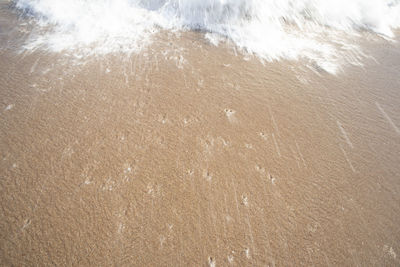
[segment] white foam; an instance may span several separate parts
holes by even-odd
[[[292,60],[305,59],[309,60],[317,67],[333,73],[344,63],[356,64],[360,56],[357,46],[348,41],[363,30],[368,30],[388,39],[393,38],[393,29],[400,26],[400,0],[218,0],[94,0],[90,1],[74,0],[55,1],[51,0],[15,0],[16,6],[37,18],[42,26],[54,25],[53,31],[36,35],[27,45],[27,49],[42,47],[56,51],[77,49],[87,54],[101,54],[117,52],[130,53],[138,51],[149,43],[153,34],[161,29],[188,30],[199,29],[205,32],[211,44],[217,45],[225,39],[229,39],[244,52],[254,54],[260,58],[269,61],[284,59]]]

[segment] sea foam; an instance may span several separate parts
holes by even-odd
[[[367,31],[389,40],[394,37],[393,30],[400,26],[400,0],[241,0],[90,0],[14,0],[15,6],[38,22],[39,29],[26,44],[25,49],[35,49],[39,47],[58,52],[68,50],[73,50],[88,54],[104,54],[117,52],[130,53],[137,52],[150,43],[155,33],[161,30],[174,31],[200,30],[211,43],[217,45],[220,41],[228,40],[243,52],[253,54],[263,60],[270,61],[285,59],[290,60],[304,59],[321,69],[335,73],[340,66],[347,63],[358,64],[362,54],[356,44],[361,32]]]

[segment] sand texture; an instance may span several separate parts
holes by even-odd
[[[186,33],[173,43],[168,41],[168,34],[138,54],[129,56],[116,55],[80,60],[45,52],[20,53],[5,38],[1,38],[0,68],[0,265],[8,266],[307,266],[400,266],[400,50],[398,44],[377,43],[372,48],[376,61],[366,60],[365,67],[350,66],[336,76],[324,72],[313,71],[295,62],[262,63],[254,58],[245,59],[224,46],[212,47],[196,33]]]

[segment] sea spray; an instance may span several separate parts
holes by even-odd
[[[368,31],[389,40],[394,37],[393,30],[400,26],[400,2],[380,0],[200,0],[69,0],[60,1],[48,0],[15,0],[15,6],[36,21],[39,29],[28,41],[25,48],[30,49],[42,48],[58,52],[71,49],[86,54],[103,54],[119,52],[128,53],[138,52],[150,43],[155,33],[161,30],[173,30],[177,31],[200,30],[212,44],[217,44],[222,40],[229,40],[243,52],[253,54],[264,60],[271,61],[284,59],[293,60],[305,59],[317,68],[333,73],[344,64],[358,64],[362,54],[356,44],[361,32]]]

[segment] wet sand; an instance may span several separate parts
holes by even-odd
[[[300,63],[280,62],[261,64],[257,59],[235,56],[233,48],[209,46],[197,33],[187,33],[172,42],[165,36],[141,53],[129,57],[116,55],[78,60],[40,51],[19,54],[12,45],[4,45],[0,53],[0,195],[1,199],[0,226],[0,265],[149,266],[248,266],[398,266],[400,262],[400,90],[399,45],[385,43],[370,45],[376,60],[365,60],[365,67],[349,67],[336,76],[311,71]]]

